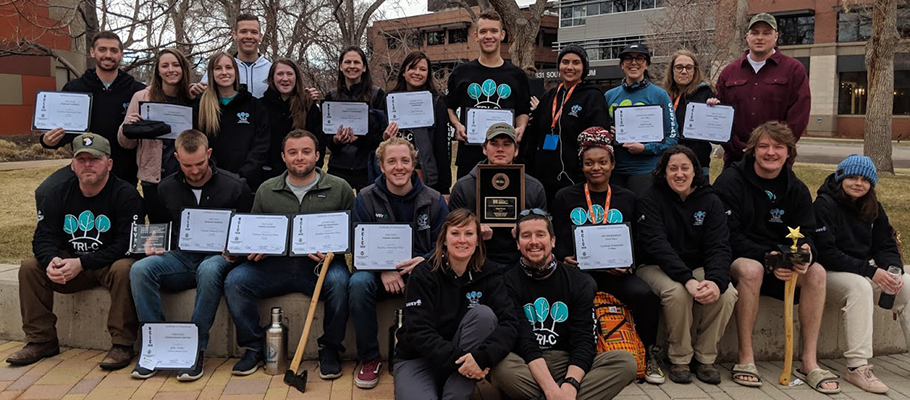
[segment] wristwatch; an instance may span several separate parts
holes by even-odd
[[[574,387],[576,391],[580,391],[580,382],[573,377],[566,377],[563,381],[563,383],[568,383]]]

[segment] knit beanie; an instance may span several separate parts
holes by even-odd
[[[562,48],[558,54],[557,61],[557,65],[561,64],[561,60],[566,54],[571,53],[578,55],[581,59],[583,67],[580,80],[584,80],[587,76],[589,72],[589,65],[588,56],[585,49],[578,45],[571,44]]]
[[[579,159],[581,159],[583,153],[589,149],[596,147],[602,148],[613,154],[614,136],[610,131],[600,126],[586,128],[581,134],[578,135],[577,139],[579,150]]]
[[[857,154],[851,154],[842,161],[837,167],[835,174],[835,180],[838,184],[847,177],[854,176],[862,176],[871,182],[871,186],[875,187],[878,179],[876,168],[871,158],[866,156],[862,156]]]

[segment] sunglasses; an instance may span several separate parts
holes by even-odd
[[[518,220],[525,218],[533,214],[533,215],[542,216],[551,219],[551,216],[545,211],[541,209],[537,208],[533,208],[527,209],[521,211],[518,216]]]

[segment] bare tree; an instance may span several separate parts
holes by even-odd
[[[509,52],[511,57],[511,62],[523,70],[528,71],[534,68],[536,40],[543,14],[550,6],[547,0],[535,0],[527,12],[522,12],[519,6],[515,0],[489,0],[490,5],[501,15],[504,28],[509,35],[511,44]]]
[[[367,27],[373,15],[386,0],[374,0],[370,3],[358,3],[354,0],[329,0],[333,7],[333,15],[338,26],[343,46],[349,46],[353,45],[362,46]]]

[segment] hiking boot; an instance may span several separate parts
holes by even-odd
[[[669,376],[670,380],[676,383],[683,384],[687,384],[692,382],[690,369],[688,364],[672,364],[669,371]]]
[[[883,394],[887,392],[890,389],[878,378],[872,373],[873,366],[868,364],[857,368],[851,371],[849,368],[843,378],[848,382],[870,393]]]
[[[112,371],[121,369],[129,365],[134,355],[133,346],[117,345],[115,344],[107,354],[105,358],[101,361],[100,366],[102,369]]]
[[[378,384],[381,368],[382,368],[381,357],[376,357],[378,358],[363,363],[355,379],[355,383],[358,388],[365,389],[372,389]]]
[[[132,378],[139,379],[147,379],[157,374],[157,370],[151,369],[151,370],[140,366],[138,362],[132,371],[130,375]]]
[[[320,371],[319,375],[322,380],[331,380],[339,378],[342,374],[341,366],[337,350],[327,347],[320,347],[318,355],[319,357]]]
[[[178,381],[189,382],[197,380],[201,378],[204,374],[203,363],[204,365],[204,352],[200,351],[197,356],[197,359],[195,364],[195,368],[191,369],[183,370],[178,371],[176,376]]]
[[[263,359],[261,352],[248,349],[237,363],[232,367],[232,375],[243,376],[250,375],[256,372]]]
[[[55,340],[50,342],[38,343],[28,342],[23,348],[9,356],[6,361],[11,365],[20,366],[30,365],[44,358],[54,356],[60,353],[58,342]]]
[[[697,363],[696,372],[696,377],[701,381],[705,383],[716,385],[720,383],[721,379],[720,374],[714,364],[705,364]]]
[[[658,358],[658,354],[661,350],[660,346],[653,345],[648,348],[646,358],[646,362],[645,381],[651,384],[659,385],[665,383],[665,375],[660,366]]]

